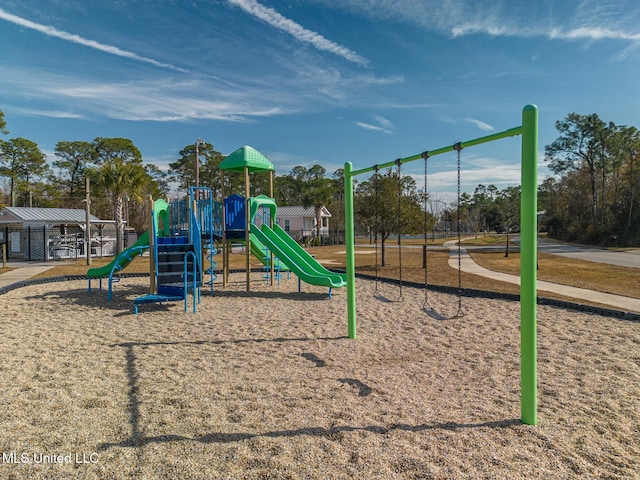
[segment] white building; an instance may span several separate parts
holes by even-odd
[[[277,210],[277,223],[288,233],[295,239],[299,240],[315,236],[316,228],[316,216],[314,207],[305,208],[301,206],[279,206]],[[323,237],[329,236],[329,220],[332,215],[324,205],[321,209],[320,223],[321,222],[319,233]]]

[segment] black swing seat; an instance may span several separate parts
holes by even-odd
[[[447,319],[448,318],[443,316],[437,312],[431,307],[424,306],[422,309],[427,315],[436,320],[442,321]]]
[[[375,295],[374,293],[374,298],[379,301],[386,303],[394,303],[395,301],[396,300],[392,300],[378,293],[376,293]]]
[[[456,319],[457,318],[461,318],[465,316],[464,312],[460,309],[453,315],[449,317],[444,316],[438,312],[430,306],[424,305],[422,309],[426,314],[434,319],[439,321]]]

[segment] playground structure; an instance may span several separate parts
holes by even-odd
[[[234,194],[221,201],[214,200],[212,190],[207,187],[191,186],[188,201],[169,202],[149,199],[150,216],[149,229],[140,236],[136,243],[122,252],[110,264],[87,270],[89,293],[92,279],[97,279],[102,290],[102,279],[108,278],[108,301],[112,300],[113,284],[119,281],[119,275],[137,256],[149,250],[150,264],[150,280],[149,293],[134,300],[134,309],[137,315],[140,304],[183,301],[185,312],[188,307],[188,295],[192,296],[193,311],[196,312],[203,286],[208,286],[212,295],[217,277],[216,244],[222,244],[223,260],[223,288],[227,286],[229,273],[229,256],[233,243],[243,244],[246,252],[246,290],[250,291],[251,255],[261,262],[271,285],[286,271],[297,274],[299,292],[303,283],[328,287],[330,298],[332,289],[346,285],[345,274],[337,274],[326,269],[281,228],[275,222],[277,207],[273,195],[272,178],[273,164],[259,152],[245,145],[231,154],[219,165],[222,171],[243,172],[245,176],[245,196]],[[270,196],[250,197],[249,172],[268,171],[270,175]]]
[[[345,211],[347,286],[348,337],[356,339],[355,253],[354,218],[354,177],[361,174],[403,164],[422,159],[426,160],[437,155],[477,145],[522,134],[521,187],[521,246],[520,291],[521,387],[521,421],[526,424],[537,425],[537,356],[536,307],[537,211],[538,108],[534,105],[526,105],[522,112],[522,125],[505,131],[476,139],[424,152],[390,162],[361,169],[355,171],[351,162],[346,162],[344,170],[345,182]]]
[[[129,265],[135,257],[149,250],[150,264],[150,283],[149,294],[134,299],[134,309],[137,314],[139,305],[147,303],[159,303],[173,301],[184,301],[184,309],[187,310],[188,293],[192,293],[194,313],[199,302],[201,287],[207,285],[212,293],[216,277],[215,268],[217,264],[214,259],[217,252],[215,242],[221,237],[222,227],[222,215],[220,202],[213,202],[210,189],[203,187],[191,187],[188,201],[181,201],[169,203],[162,199],[154,201],[149,197],[150,218],[149,229],[140,236],[136,243],[122,252],[112,261],[106,265],[88,270],[87,276],[91,292],[91,279],[98,279],[102,289],[102,278],[108,278],[108,301],[112,300],[113,284],[120,280],[119,273]]]
[[[257,150],[249,146],[245,146],[238,149],[225,158],[220,165],[220,171],[240,173],[244,174],[245,196],[231,196],[225,200],[224,208],[225,228],[223,235],[223,287],[227,285],[229,272],[228,256],[231,250],[230,241],[243,242],[245,247],[246,279],[246,290],[250,291],[251,256],[258,258],[267,270],[272,286],[278,273],[284,269],[288,270],[296,274],[299,280],[298,286],[300,291],[302,281],[309,284],[329,287],[329,298],[333,288],[338,288],[346,285],[346,275],[333,273],[326,269],[281,228],[275,223],[277,208],[273,195],[273,173],[275,168],[269,160]],[[269,196],[261,195],[251,198],[251,192],[249,174],[253,172],[269,172]]]

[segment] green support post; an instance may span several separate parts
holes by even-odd
[[[537,172],[538,140],[538,108],[534,105],[526,105],[522,113],[522,151],[521,184],[521,274],[520,299],[521,321],[521,420],[524,424],[537,425],[537,342],[536,307],[537,293],[536,289],[537,267]]]
[[[354,220],[353,191],[353,168],[351,162],[346,162],[344,172],[345,194],[345,230],[346,252],[347,290],[348,337],[352,339],[356,339],[356,308],[355,285],[355,243]]]

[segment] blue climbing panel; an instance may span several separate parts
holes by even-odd
[[[244,197],[238,194],[234,194],[224,199],[225,213],[225,225],[226,237],[229,239],[244,239],[246,230],[246,202]]]

